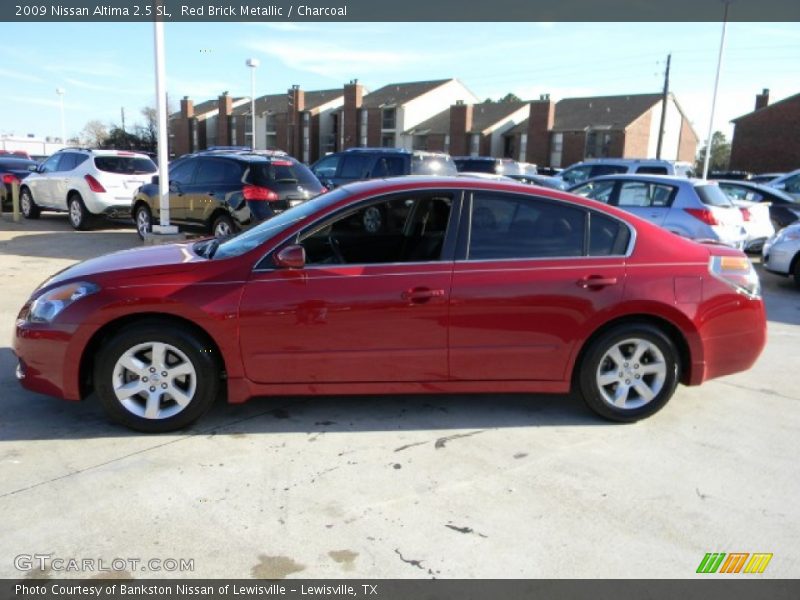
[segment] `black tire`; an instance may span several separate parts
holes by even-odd
[[[794,266],[792,275],[795,283],[800,288],[800,255],[795,257],[794,262]]]
[[[141,239],[144,239],[146,233],[152,232],[152,214],[148,204],[140,203],[136,208],[134,214],[134,221],[138,234]]]
[[[20,209],[24,218],[29,219],[38,219],[41,213],[41,209],[36,204],[30,191],[26,186],[20,189]]]
[[[75,230],[82,231],[89,229],[91,225],[92,216],[87,209],[81,196],[76,193],[72,193],[68,198],[67,204],[68,212],[68,218],[70,223]]]
[[[229,215],[225,214],[221,214],[214,218],[211,228],[211,232],[214,237],[222,239],[234,234],[236,230],[233,221]],[[227,231],[226,234],[222,232]]]
[[[673,395],[680,377],[680,364],[674,343],[662,330],[652,325],[643,323],[631,323],[617,326],[605,332],[592,341],[583,356],[577,376],[578,387],[585,402],[595,413],[607,419],[622,422],[633,422],[653,415],[665,405]],[[619,364],[609,355],[616,348],[619,352],[618,357],[626,362]],[[635,348],[647,348],[635,363]],[[619,393],[624,397],[615,405],[613,396]],[[654,394],[651,399],[641,394],[639,390]]]
[[[217,397],[220,389],[221,362],[216,352],[204,339],[185,327],[164,321],[155,319],[133,324],[122,329],[107,341],[98,351],[94,372],[94,385],[97,396],[111,419],[134,430],[149,433],[162,433],[186,427],[208,411]],[[163,344],[169,349],[165,353],[164,365],[172,358],[174,365],[161,367],[172,370],[181,367],[188,362],[193,370],[192,374],[181,377],[163,376],[167,371],[151,373],[151,366],[160,364],[156,361],[147,362],[146,348],[153,344]],[[117,363],[124,355],[141,346],[141,375],[135,375]],[[127,405],[117,397],[114,386],[123,382],[127,384],[142,382],[140,394],[127,399]],[[180,409],[180,403],[170,396],[169,389],[162,391],[168,384],[185,392],[185,405]],[[157,397],[158,416],[147,417],[147,398],[152,394]]]

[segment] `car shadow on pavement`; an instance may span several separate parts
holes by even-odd
[[[220,399],[211,411],[190,427],[177,433],[181,435],[223,435],[293,433],[353,432],[487,429],[540,426],[595,426],[609,424],[588,411],[579,398],[569,395],[522,394],[438,395],[421,395],[277,397],[255,398],[243,405],[229,405]],[[94,395],[82,402],[71,402],[48,397],[22,389],[14,376],[15,357],[9,348],[0,348],[0,394],[4,400],[0,404],[0,441],[103,438],[139,436],[143,435],[109,421]]]
[[[0,254],[20,256],[22,262],[27,264],[43,258],[54,258],[80,261],[109,253],[142,246],[138,235],[128,227],[113,229],[79,232],[73,231],[38,233],[25,233],[4,241],[0,241]]]

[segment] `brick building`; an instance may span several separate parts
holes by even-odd
[[[518,160],[556,167],[563,167],[588,158],[612,157],[631,158],[655,158],[662,103],[660,94],[630,95],[563,99],[554,104],[546,95],[530,103],[528,118],[508,132],[504,155]],[[697,148],[698,137],[674,96],[668,97],[661,157],[673,160],[694,161]]]
[[[756,98],[754,111],[733,120],[734,130],[731,148],[730,169],[743,170],[759,173],[791,171],[800,167],[800,94],[793,95],[773,104],[769,105],[769,90],[765,89]]]
[[[481,155],[504,156],[509,150],[504,146],[512,139],[503,134],[528,117],[528,102],[486,102],[475,104],[458,102],[407,131],[406,135],[411,137],[413,149],[433,151],[444,151],[454,155]]]

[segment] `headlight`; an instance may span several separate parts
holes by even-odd
[[[45,293],[39,297],[32,303],[28,317],[31,322],[45,323],[49,323],[53,321],[57,315],[74,302],[84,297],[99,291],[99,287],[93,283],[85,282],[76,282],[57,287]]]

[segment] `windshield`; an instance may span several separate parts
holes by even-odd
[[[241,255],[261,245],[290,226],[306,219],[319,211],[349,195],[349,191],[339,188],[289,209],[258,225],[222,242],[213,254],[214,259],[228,258]]]

